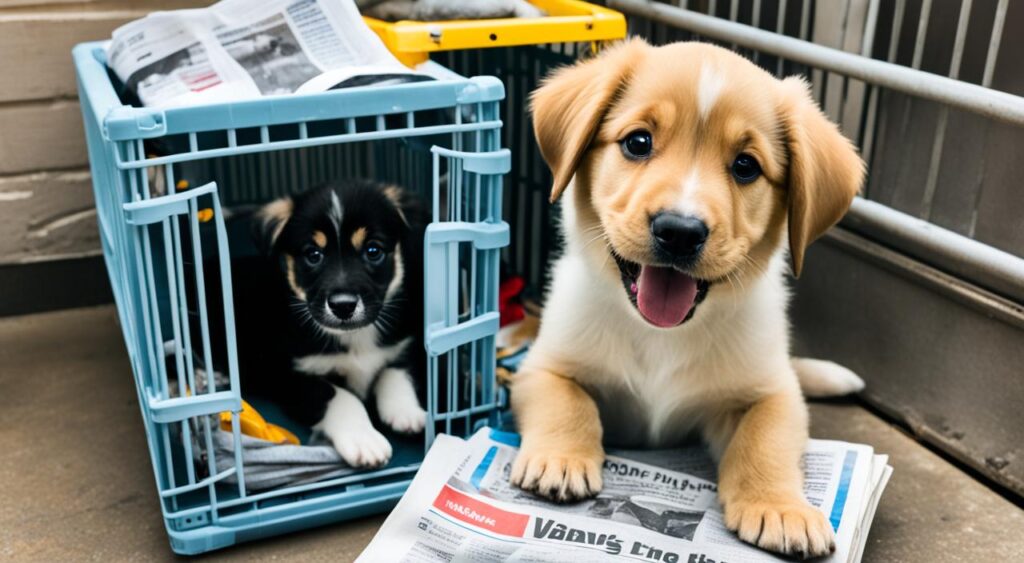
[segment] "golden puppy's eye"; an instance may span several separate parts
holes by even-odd
[[[639,160],[649,157],[653,149],[653,141],[651,133],[645,130],[638,130],[630,133],[620,142],[621,149],[625,157],[632,160]]]
[[[731,172],[736,181],[741,184],[748,184],[754,181],[760,176],[762,171],[760,166],[756,159],[750,155],[745,153],[741,153],[736,157],[731,166]]]

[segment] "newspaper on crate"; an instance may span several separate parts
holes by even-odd
[[[725,528],[717,496],[714,463],[701,447],[668,450],[612,452],[603,467],[604,488],[596,498],[573,504],[556,505],[519,490],[507,481],[517,450],[519,436],[484,427],[467,441],[442,434],[434,443],[407,492],[362,555],[359,561],[560,561],[571,559],[578,562],[628,560],[673,563],[721,563],[783,561],[787,560],[744,543]],[[804,492],[809,501],[826,515],[836,532],[837,551],[824,561],[859,561],[877,502],[891,473],[886,456],[875,454],[869,446],[832,441],[811,440],[803,459],[805,471]]]
[[[352,0],[223,0],[207,8],[156,12],[116,29],[107,50],[108,64],[128,91],[136,95],[143,105],[154,107],[186,106],[201,103],[233,101],[271,95],[316,92],[352,86],[425,80],[438,77],[409,70],[397,60],[363,21]]]

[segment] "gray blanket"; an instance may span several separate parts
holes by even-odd
[[[286,485],[293,486],[351,474],[356,470],[346,464],[331,444],[321,436],[314,434],[309,445],[279,444],[241,434],[245,487],[247,491],[259,491]],[[214,428],[213,439],[217,473],[235,467],[235,452],[233,434],[220,429],[218,425],[210,425]],[[205,445],[201,445],[202,435],[197,431],[194,435],[196,461],[206,468]],[[224,480],[229,484],[237,484],[236,476],[232,474]]]

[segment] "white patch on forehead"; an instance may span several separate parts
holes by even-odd
[[[720,96],[725,84],[725,78],[715,67],[709,64],[702,65],[700,75],[698,81],[698,108],[700,117],[703,121],[707,119],[715,103]]]
[[[681,188],[681,194],[675,206],[674,210],[682,215],[687,215],[699,217],[703,217],[703,210],[700,204],[700,199],[697,194],[700,180],[696,166],[684,181]]]
[[[329,212],[329,217],[336,231],[336,235],[340,240],[340,231],[343,215],[343,211],[341,203],[336,192],[332,191],[331,194],[331,208]]]

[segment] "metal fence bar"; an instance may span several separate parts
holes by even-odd
[[[943,106],[940,111],[929,159],[929,170],[922,199],[922,205],[921,218],[927,220],[931,218],[941,162],[941,158],[949,116],[949,106]],[[959,75],[973,0],[962,0],[961,7],[955,38],[949,73],[949,78],[958,79]]]
[[[877,129],[884,134],[886,126],[887,114],[883,113],[878,119],[879,123],[876,123],[877,108],[881,90],[876,86],[872,86],[865,122],[865,129],[861,146],[864,157],[870,160],[873,155],[874,144],[876,139],[875,130]],[[890,33],[888,49],[886,60],[889,63],[895,63],[898,53],[899,39],[906,6],[906,0],[895,0],[892,29]]]
[[[961,7],[961,11],[959,16],[949,74],[950,78],[958,79],[963,55],[971,12],[973,0],[963,0]]]
[[[766,31],[645,0],[609,0],[609,6],[627,13],[685,29],[708,37],[779,56],[811,66],[842,74],[873,84],[944,104],[1015,125],[1024,125],[1024,98],[926,72],[872,59]]]
[[[996,62],[1000,48],[1000,45],[1005,23],[1009,0],[1000,0],[997,6],[988,51],[986,57],[982,86],[987,87],[991,87],[991,83],[993,78]]]
[[[862,56],[870,58],[874,48],[880,4],[880,0],[870,0],[863,37],[861,52]]]
[[[884,240],[890,245],[944,270],[971,280],[1009,298],[1024,302],[1024,259],[895,210],[881,204],[857,197],[842,224],[847,227],[877,240]]]
[[[753,0],[751,20],[751,25],[756,28],[760,28],[761,0]],[[760,58],[760,53],[755,51],[753,54],[753,59],[755,64],[759,64]]]
[[[800,29],[799,36],[801,40],[805,40],[808,38],[809,30],[809,21],[810,7],[809,0],[803,0],[800,24]]]
[[[851,0],[843,0],[840,8],[841,20],[842,24],[840,27],[840,36],[837,44],[841,49],[846,46],[847,35],[850,25],[850,21]]]
[[[776,33],[780,36],[784,34],[784,29],[787,4],[787,0],[780,0],[776,24]],[[777,57],[777,65],[776,74],[780,76],[784,73],[784,59],[781,57]]]
[[[920,69],[922,61],[932,3],[932,0],[924,0],[922,4],[915,40],[915,44],[911,68],[915,69]]]
[[[859,140],[858,144],[862,147],[864,155],[870,155],[870,147],[864,145],[869,145],[872,140],[870,134],[873,134],[875,114],[872,110],[872,104],[876,102],[878,87],[865,84],[867,92],[867,104],[864,105],[862,97],[858,99],[860,110],[867,119],[857,119],[856,124],[856,134],[852,136]],[[870,0],[861,45],[861,56],[870,58],[874,50],[880,6],[880,0]],[[846,108],[844,100],[844,113]]]
[[[897,0],[894,7],[893,24],[890,36],[890,44],[886,61],[890,63],[895,63],[898,52],[899,40],[906,9],[906,0]]]

